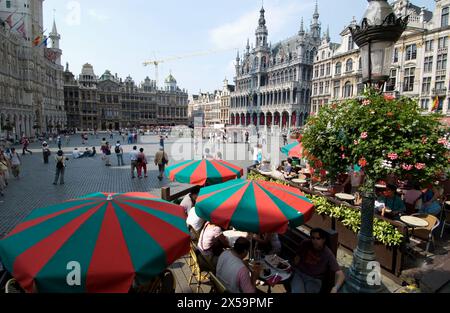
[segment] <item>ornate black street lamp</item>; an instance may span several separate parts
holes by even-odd
[[[404,30],[406,29],[408,17],[403,18],[397,18],[391,7],[386,0],[368,0],[369,4],[361,23],[361,25],[349,26],[354,42],[359,46],[361,55],[363,83],[369,86],[375,86],[379,88],[386,82],[389,76],[390,69],[395,42],[399,39]],[[369,186],[369,189],[362,193],[363,198],[361,210],[361,227],[358,237],[358,243],[353,255],[353,261],[349,271],[346,283],[346,291],[351,292],[373,293],[381,290],[381,273],[375,271],[380,269],[376,262],[373,244],[373,234],[374,202],[375,198],[373,190],[375,186]]]

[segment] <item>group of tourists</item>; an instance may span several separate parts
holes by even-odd
[[[3,145],[0,149],[0,195],[3,197],[5,192],[8,185],[8,181],[10,178],[11,174],[17,179],[19,179],[21,160],[21,158],[15,149],[16,148],[6,148]]]

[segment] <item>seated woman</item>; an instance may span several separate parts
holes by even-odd
[[[279,254],[281,251],[281,243],[279,239],[278,234],[274,233],[266,233],[259,235],[255,235],[253,239],[256,241],[258,249],[263,251],[265,255]]]
[[[90,153],[89,157],[94,157],[96,154],[96,150],[94,146],[92,149],[91,155]]]
[[[225,248],[230,248],[228,240],[223,234],[223,229],[219,226],[209,222],[206,222],[200,234],[198,244],[198,249],[208,262],[210,264],[214,267],[217,263],[218,258]]]
[[[291,158],[288,158],[284,166],[281,170],[281,171],[286,179],[292,178],[296,176],[296,173],[293,171],[292,160]]]
[[[440,189],[437,185],[429,185],[428,187],[423,190],[422,189],[422,194],[421,201],[422,199],[422,204],[419,210],[419,213],[437,215],[440,213],[441,209],[441,205],[439,201],[440,197],[441,197],[442,193]]]
[[[396,217],[407,210],[404,203],[400,196],[396,194],[397,186],[392,184],[388,184],[382,194],[377,200],[377,201],[382,203],[379,209],[381,216],[385,216],[386,213],[390,214]]]

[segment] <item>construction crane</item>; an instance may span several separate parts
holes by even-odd
[[[143,62],[144,67],[145,66],[154,65],[155,67],[155,76],[156,84],[160,83],[159,82],[158,67],[160,63],[164,63],[176,60],[192,57],[207,55],[220,52],[233,50],[237,50],[237,48],[229,48],[227,49],[211,50],[209,51],[197,52],[189,54],[179,56],[175,56],[162,59],[158,60],[151,60]]]

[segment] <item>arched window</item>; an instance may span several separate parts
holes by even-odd
[[[344,86],[344,91],[343,89],[344,95],[343,93],[344,98],[348,98],[353,96],[353,86],[350,81],[347,81]]]
[[[348,59],[346,62],[346,72],[350,72],[353,71],[353,61],[352,59]]]
[[[341,69],[342,65],[341,62],[337,62],[339,63],[336,63],[335,68],[335,75],[340,75],[341,73]]]

